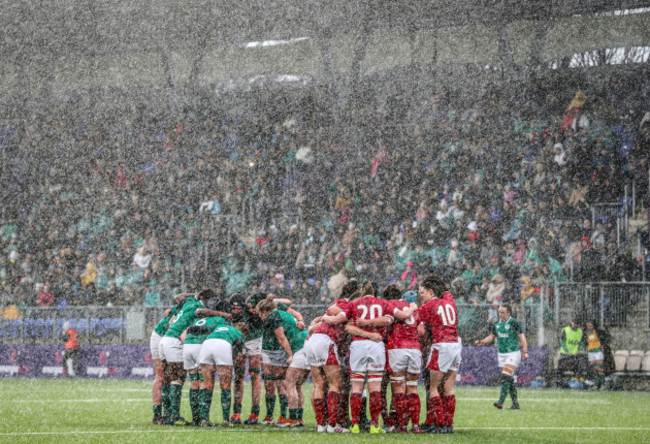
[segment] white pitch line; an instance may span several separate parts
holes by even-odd
[[[208,430],[198,430],[195,428],[188,428],[186,429],[164,429],[154,430],[148,429],[136,430],[132,429],[126,430],[104,431],[59,431],[37,432],[22,432],[0,433],[0,436],[28,436],[51,435],[68,435],[72,434],[81,435],[99,435],[143,433],[181,433],[211,432]],[[455,427],[456,431],[492,430],[501,431],[524,431],[537,430],[560,431],[650,431],[650,427],[545,427],[541,426],[539,427]],[[293,430],[289,432],[285,429],[272,428],[268,429],[254,428],[234,428],[232,429],[220,429],[219,432],[235,433],[266,432],[272,432],[279,433],[283,432],[296,433],[315,432],[315,429],[310,428],[299,430]]]
[[[27,403],[93,403],[97,402],[108,403],[133,402],[152,402],[151,398],[134,398],[114,399],[96,398],[91,399],[61,399],[43,400],[39,399],[33,400],[26,399],[12,400],[5,400],[2,402]]]

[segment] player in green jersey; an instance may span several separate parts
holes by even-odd
[[[191,385],[190,390],[190,405],[193,419],[192,421],[193,425],[200,425],[201,421],[200,415],[199,398],[200,391],[202,388],[202,379],[199,361],[199,356],[203,342],[212,331],[219,326],[225,325],[229,322],[222,316],[213,316],[215,317],[200,318],[196,319],[192,325],[182,334],[184,368],[188,373]],[[209,308],[219,312],[225,312],[227,308],[219,305],[219,301],[213,300],[206,301]]]
[[[171,418],[171,413],[169,399],[169,386],[164,384],[163,364],[160,355],[160,342],[167,330],[170,321],[180,308],[182,301],[193,294],[183,293],[175,296],[174,299],[176,305],[170,309],[165,310],[163,317],[155,327],[151,334],[150,341],[150,351],[154,367],[154,375],[155,377],[152,390],[153,406],[153,411],[154,415],[152,423],[156,425],[162,424],[165,418]]]
[[[264,322],[262,340],[262,372],[265,388],[267,414],[262,424],[273,424],[273,412],[275,404],[276,390],[279,398],[281,415],[276,425],[282,425],[288,421],[287,415],[288,401],[283,381],[288,367],[291,363],[294,352],[300,349],[305,342],[301,331],[305,329],[300,314],[286,307],[288,311],[283,311],[280,306],[275,300],[274,295],[269,294],[266,298],[256,304],[255,310]]]
[[[498,346],[498,361],[501,374],[501,390],[499,400],[493,404],[499,409],[503,409],[503,403],[509,393],[512,399],[512,405],[510,408],[516,410],[520,408],[518,402],[516,384],[514,374],[521,361],[522,355],[519,349],[519,343],[521,343],[524,360],[528,359],[528,344],[520,323],[516,319],[511,316],[512,310],[509,304],[502,304],[498,311],[499,321],[494,324],[492,330],[491,334],[483,339],[475,341],[477,346],[480,346],[492,343],[496,338]]]
[[[232,316],[228,313],[219,312],[206,308],[203,302],[215,296],[213,290],[207,289],[200,292],[195,299],[193,295],[183,300],[182,307],[170,321],[170,325],[160,343],[161,358],[163,362],[163,368],[165,383],[170,385],[171,421],[172,425],[191,425],[188,421],[180,417],[180,408],[182,389],[186,376],[183,359],[183,346],[180,338],[186,328],[190,326],[197,317],[223,316],[227,319]]]
[[[231,426],[229,419],[231,400],[231,382],[233,370],[233,360],[239,353],[244,344],[245,335],[248,331],[247,324],[238,322],[234,327],[229,325],[218,325],[205,339],[201,347],[199,359],[203,381],[203,387],[200,399],[200,410],[201,426],[210,427],[215,425],[209,419],[209,415],[214,387],[214,380],[215,368],[220,380],[222,412],[223,414],[223,426]]]

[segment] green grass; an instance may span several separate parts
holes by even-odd
[[[510,443],[635,443],[650,442],[650,394],[638,392],[576,392],[572,391],[520,389],[519,398],[522,409],[518,411],[498,410],[491,406],[499,392],[497,388],[458,387],[454,435],[336,435],[316,434],[313,412],[309,404],[309,385],[305,386],[307,401],[305,412],[306,428],[297,430],[284,430],[266,426],[241,426],[228,429],[177,428],[151,425],[151,383],[147,381],[20,379],[0,379],[0,443],[81,442],[124,442],[145,443],[182,442],[264,444],[302,440],[306,443],[353,443],[403,442],[483,443],[487,442]],[[220,418],[219,390],[215,390],[212,419]],[[183,415],[190,418],[187,385],[183,394]],[[248,415],[250,407],[245,403],[243,414]],[[251,399],[247,391],[245,400]]]

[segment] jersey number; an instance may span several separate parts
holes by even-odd
[[[182,309],[181,311],[178,312],[174,318],[172,322],[172,323],[176,323],[182,315],[183,313]]]
[[[198,320],[195,324],[195,326],[201,326],[206,324],[207,320],[205,318]]]
[[[381,305],[372,304],[369,310],[367,306],[362,305],[357,308],[361,311],[360,319],[374,319],[381,316],[383,311]],[[370,317],[367,315],[370,314]]]
[[[444,304],[444,310],[442,305],[438,307],[437,314],[442,318],[442,323],[446,326],[455,325],[456,321],[456,315],[453,307],[448,304]]]

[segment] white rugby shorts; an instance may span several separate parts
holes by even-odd
[[[183,354],[184,370],[188,371],[195,370],[200,368],[199,361],[199,356],[201,349],[201,344],[183,344]]]
[[[303,348],[293,354],[292,363],[288,366],[291,368],[296,368],[309,371],[311,368],[307,361],[307,359]]]
[[[228,341],[221,339],[206,339],[202,345],[199,355],[199,363],[203,364],[221,366],[233,366],[232,350],[232,346]]]
[[[281,349],[279,350],[262,350],[261,353],[262,363],[267,364],[272,366],[283,367],[288,367],[287,361],[288,357],[287,353]]]
[[[604,354],[601,350],[596,352],[588,352],[588,362],[591,363],[595,361],[604,361]]]
[[[165,360],[169,363],[184,363],[183,354],[183,345],[178,338],[164,336],[161,340],[159,345],[160,355],[161,359]]]
[[[256,356],[261,355],[262,349],[262,337],[258,337],[260,338],[253,339],[245,342],[243,347],[240,353],[246,356]]]
[[[158,333],[154,332],[152,332],[150,339],[150,348],[152,359],[153,360],[160,359],[160,350],[159,345],[162,338]]]
[[[328,335],[318,333],[311,336],[305,343],[303,348],[307,363],[312,367],[322,367],[326,365],[339,365],[338,351],[335,343]]]
[[[355,373],[380,372],[384,372],[386,365],[386,357],[385,344],[382,342],[376,342],[369,340],[356,340],[351,343],[350,348],[350,371]]]
[[[459,341],[454,343],[436,343],[432,345],[427,364],[428,369],[445,373],[452,371],[458,372],[461,362],[461,357],[462,345]]]
[[[401,348],[399,349],[394,349],[388,350],[388,367],[390,372],[397,373],[404,371],[413,374],[419,374],[422,369],[422,352],[417,349],[411,349]]]
[[[521,360],[521,353],[518,349],[517,351],[506,353],[498,353],[498,365],[500,369],[506,366],[506,365],[518,368],[520,364]]]

